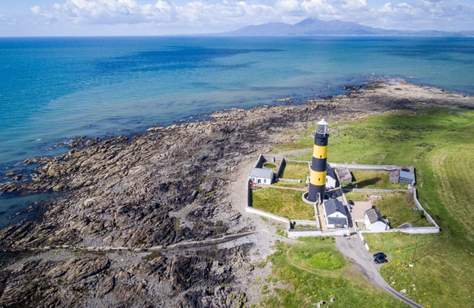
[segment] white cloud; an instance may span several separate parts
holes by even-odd
[[[300,10],[300,1],[298,0],[278,0],[275,7],[283,12],[292,12]]]
[[[301,4],[302,7],[306,12],[311,13],[318,15],[326,15],[335,14],[336,10],[334,6],[326,0],[303,0]]]
[[[345,0],[343,6],[344,8],[349,9],[359,9],[367,7],[368,3],[367,4],[367,0]]]
[[[111,24],[118,23],[139,23],[162,18],[168,18],[171,16],[172,6],[164,0],[159,0],[155,3],[151,3],[141,4],[135,0],[67,0],[61,3],[56,3],[51,7],[47,9],[43,9],[37,5],[32,7],[31,10],[34,14],[43,16],[48,15],[60,19],[69,19],[76,23],[83,22]]]
[[[43,8],[36,4],[30,8],[34,15],[43,17],[50,21],[56,20],[81,24],[95,24],[121,25],[143,24],[175,26],[180,28],[193,30],[197,27],[214,31],[236,28],[244,25],[278,21],[297,21],[307,17],[315,17],[323,19],[338,19],[366,23],[372,26],[379,26],[399,28],[411,28],[437,26],[439,22],[454,19],[463,20],[468,23],[468,14],[474,14],[474,9],[472,5],[466,5],[465,0],[389,0],[382,4],[376,4],[367,0],[56,0],[60,2]]]
[[[271,6],[263,4],[253,3],[246,1],[222,1],[212,2],[196,0],[189,1],[179,5],[165,0],[158,0],[155,2],[139,2],[136,0],[65,0],[64,2],[55,4],[48,9],[48,14],[57,18],[68,19],[78,23],[114,24],[153,23],[168,23],[172,22],[193,23],[202,23],[206,22],[212,24],[218,22],[229,23],[236,19],[249,22],[253,21],[267,21],[273,19],[278,18],[277,10]],[[30,8],[34,15],[45,16],[45,10],[37,5]]]
[[[37,15],[39,15],[41,13],[41,9],[40,6],[36,5],[31,7],[31,12]]]

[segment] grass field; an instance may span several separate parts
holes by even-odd
[[[422,212],[417,209],[412,196],[410,193],[396,192],[395,193],[381,194],[379,199],[374,202],[374,204],[380,211],[382,215],[388,218],[392,228],[395,228],[405,223],[409,223],[415,226],[430,226],[429,222],[427,221]]]
[[[303,181],[304,183],[306,180],[307,176],[309,176],[309,168],[308,164],[304,163],[298,163],[288,162],[285,167],[283,171],[282,178],[295,179],[299,179]]]
[[[474,302],[473,281],[474,277],[473,256],[465,250],[460,249],[457,245],[443,239],[444,234],[440,236],[432,235],[409,235],[392,233],[394,234],[366,234],[365,237],[368,242],[372,252],[379,251],[386,252],[390,261],[381,268],[382,274],[388,283],[398,290],[406,290],[408,296],[420,303],[425,307],[473,307]]]
[[[263,210],[279,216],[286,217],[290,219],[295,219],[310,220],[315,219],[314,210],[312,206],[307,204],[302,201],[302,192],[293,190],[272,188],[260,188],[252,191],[252,206],[257,209]]]
[[[400,281],[400,289],[410,287],[409,295],[427,307],[473,307],[472,291],[474,284],[474,221],[474,213],[472,203],[474,197],[474,111],[433,110],[428,112],[415,112],[392,113],[376,116],[354,122],[343,122],[331,127],[328,152],[328,161],[379,164],[415,165],[417,171],[417,184],[420,201],[442,228],[441,235],[426,235],[408,236],[400,234],[369,235],[369,244],[375,250],[384,250],[392,261],[382,267],[382,273],[387,281]],[[308,148],[307,154],[292,158],[301,159],[309,159],[311,155],[313,129],[308,129],[299,140],[291,144],[281,145],[277,148],[286,150]],[[399,267],[398,264],[406,264],[413,242],[423,243],[426,256],[414,267]],[[413,289],[408,283],[416,284]]]
[[[358,201],[365,201],[369,199],[370,194],[368,193],[357,192],[349,191],[351,192],[346,192],[345,195],[347,199],[347,200]]]
[[[272,274],[263,289],[264,299],[260,306],[267,307],[316,307],[316,304],[325,301],[329,307],[403,307],[402,303],[383,292],[374,288],[344,260],[343,256],[335,249],[333,238],[307,238],[296,244],[289,244],[279,243],[275,254],[270,257],[272,264]]]
[[[288,182],[280,180],[279,181],[271,185],[283,187],[298,188],[303,188],[307,187],[307,184],[304,182]]]
[[[396,183],[391,183],[389,179],[389,172],[385,171],[371,170],[351,170],[352,174],[353,174],[354,182],[345,187],[364,188],[391,189],[399,189],[406,188],[408,185],[403,185]]]

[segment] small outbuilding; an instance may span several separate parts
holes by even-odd
[[[336,171],[338,177],[341,184],[342,185],[347,185],[351,183],[352,181],[352,174],[348,168],[346,168],[340,167],[342,168],[337,168]]]
[[[372,207],[365,212],[364,217],[364,223],[367,230],[371,231],[375,231],[377,232],[389,230],[390,228],[387,222],[381,217],[380,213],[376,208]]]
[[[400,170],[400,174],[399,181],[401,183],[412,185],[416,184],[415,183],[415,174],[413,166],[408,168],[403,168]]]
[[[390,171],[390,176],[389,174],[390,182],[393,183],[397,183],[404,184],[415,185],[415,171],[413,167],[404,167],[402,168]]]
[[[346,209],[341,201],[337,199],[329,199],[324,201],[324,207],[326,222],[328,228],[347,228],[348,224],[348,219]]]
[[[255,184],[260,184],[269,185],[273,183],[274,178],[274,174],[272,170],[273,169],[263,168],[253,168],[251,171],[249,178]]]
[[[257,160],[249,175],[249,180],[251,180],[253,184],[260,185],[271,185],[281,174],[286,164],[286,159],[283,157],[274,156],[266,155],[259,155]]]

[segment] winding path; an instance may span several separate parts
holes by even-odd
[[[374,264],[371,256],[365,248],[359,238],[353,236],[349,237],[336,237],[336,246],[340,252],[354,263],[360,270],[372,283],[381,288],[406,304],[412,307],[418,308],[422,308],[422,306],[401,293],[392,288],[383,278],[379,272],[378,266]]]

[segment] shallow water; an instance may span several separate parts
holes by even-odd
[[[25,196],[16,196],[8,197],[0,196],[0,228],[12,223],[25,219],[31,219],[35,217],[38,211],[36,210],[25,212],[24,209],[29,206],[37,202],[43,201],[53,197],[55,195],[51,193],[43,193],[41,194],[36,194]]]
[[[54,153],[49,148],[65,138],[81,135],[92,136],[134,132],[154,124],[167,124],[184,118],[195,117],[220,109],[232,107],[248,107],[264,103],[272,103],[275,99],[289,96],[298,99],[312,96],[338,94],[345,83],[360,83],[369,78],[382,77],[401,77],[416,82],[434,85],[453,90],[474,94],[474,39],[468,38],[206,38],[182,38],[52,38],[30,39],[0,39],[0,166],[32,156]]]

